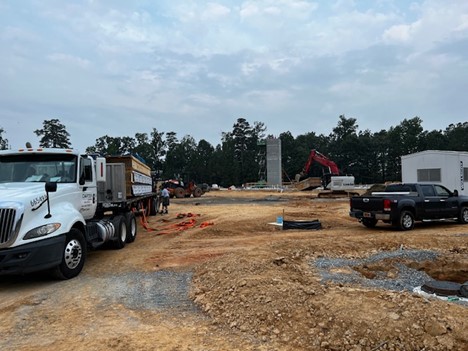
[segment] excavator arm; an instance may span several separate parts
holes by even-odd
[[[331,160],[313,148],[310,153],[307,161],[301,173],[296,175],[297,188],[300,190],[305,190],[318,187],[316,179],[319,179],[323,187],[324,191],[330,191],[335,194],[340,192],[352,190],[353,192],[354,184],[354,176],[342,176],[336,163]],[[302,180],[304,177],[308,176],[311,167],[314,162],[316,162],[328,169],[328,172],[325,171],[321,179],[312,177]],[[321,194],[329,194],[327,193],[319,193],[319,198]]]
[[[335,162],[329,159],[324,155],[317,151],[318,150],[313,149],[310,153],[307,161],[301,173],[304,176],[308,174],[310,170],[311,165],[315,162],[316,162],[323,166],[328,168],[330,174],[333,175],[338,175],[340,174],[339,169]]]

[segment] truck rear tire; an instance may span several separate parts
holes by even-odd
[[[66,239],[63,251],[62,262],[52,270],[53,275],[58,279],[64,280],[74,278],[81,272],[85,262],[86,254],[86,243],[82,232],[77,229],[72,228],[69,233],[66,234]]]
[[[113,243],[112,241],[112,246],[116,249],[120,249],[124,248],[127,238],[127,228],[124,217],[119,215],[115,217],[113,221],[115,229],[115,237]]]
[[[398,219],[397,227],[401,230],[410,230],[414,228],[414,216],[412,212],[407,210],[403,210],[400,214],[399,221]]]
[[[182,187],[178,187],[174,189],[174,193],[176,198],[184,198],[185,196],[185,191]]]
[[[155,197],[150,199],[150,207],[149,214],[150,216],[154,216],[157,214],[159,206],[159,198],[157,197]]]
[[[462,208],[461,206],[459,217],[458,219],[459,223],[466,224],[468,223],[468,207],[464,206]]]
[[[125,215],[125,224],[127,233],[126,236],[126,243],[131,243],[135,241],[137,234],[137,224],[136,217],[133,212],[127,212]]]

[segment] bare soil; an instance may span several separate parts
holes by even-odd
[[[417,262],[403,258],[334,269],[341,274],[359,274],[364,280],[397,276],[403,265],[426,273],[435,279],[462,283],[468,281],[468,226],[452,223],[420,223],[410,232],[397,231],[382,223],[370,230],[348,216],[348,199],[318,199],[313,192],[211,191],[200,198],[173,199],[169,208],[170,214],[148,218],[147,231],[141,225],[135,242],[118,251],[106,249],[89,252],[84,270],[78,277],[68,281],[54,281],[44,274],[0,278],[0,350],[9,350],[263,350],[465,350],[468,343],[468,306],[459,302],[428,298],[406,290],[399,291],[350,283],[325,281],[314,263],[321,258],[359,260],[384,252],[422,250],[436,253],[436,259]],[[273,224],[279,215],[288,220],[320,220],[322,230],[284,230]]]

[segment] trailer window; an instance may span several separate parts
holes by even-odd
[[[441,182],[441,170],[442,169],[439,168],[435,169],[418,169],[417,172],[417,181],[420,182]]]

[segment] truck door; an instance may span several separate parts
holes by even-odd
[[[444,218],[454,218],[458,216],[458,199],[455,197],[451,197],[449,190],[442,186],[438,185],[434,185],[435,192],[441,203],[441,209]]]
[[[445,207],[445,203],[441,203],[440,198],[436,194],[433,185],[428,184],[424,185],[420,185],[420,187],[424,197],[424,202],[423,206],[424,210],[424,218],[431,219],[439,217],[441,210],[441,206]]]
[[[81,200],[80,211],[86,221],[87,220],[93,218],[95,214],[97,206],[97,188],[96,184],[95,173],[93,170],[93,160],[88,157],[81,157],[79,177],[79,182],[82,192],[81,196]]]

